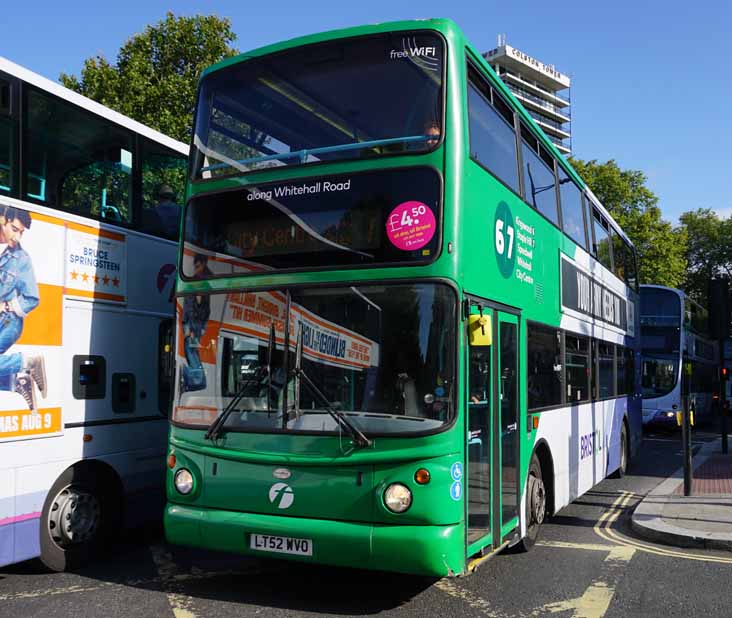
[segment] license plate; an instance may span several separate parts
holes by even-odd
[[[279,553],[308,556],[312,556],[313,544],[311,539],[304,539],[256,534],[250,534],[250,548],[255,550]]]

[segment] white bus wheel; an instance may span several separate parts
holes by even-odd
[[[621,430],[620,443],[620,464],[617,470],[610,474],[610,478],[620,478],[624,477],[627,471],[628,461],[628,445],[626,424],[623,422]]]

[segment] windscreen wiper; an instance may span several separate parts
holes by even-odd
[[[273,154],[237,160],[230,159],[224,162],[202,167],[200,171],[205,172],[230,167],[234,167],[243,171],[249,171],[243,167],[251,164],[269,161],[284,161],[292,159],[298,159],[300,163],[305,163],[310,155],[314,156],[388,145],[394,144],[411,143],[434,140],[435,135],[414,135],[408,136],[347,143]],[[197,147],[208,156],[221,159],[222,155],[197,143]]]
[[[245,380],[239,390],[235,393],[234,397],[219,416],[212,422],[204,436],[205,439],[215,440],[220,434],[224,424],[232,412],[244,396],[248,388],[254,383],[258,382],[260,378],[259,374]]]
[[[235,394],[234,397],[219,416],[212,422],[205,434],[204,438],[208,440],[214,440],[218,438],[228,417],[244,396],[248,388],[254,383],[258,383],[262,378],[261,373],[251,377],[246,380]],[[268,379],[267,396],[267,410],[269,415],[271,408],[271,368],[275,343],[275,337],[274,322],[270,327],[268,357],[266,369],[266,374]]]
[[[302,336],[303,332],[301,327],[298,334],[298,338],[296,350],[296,363],[292,374],[303,381],[306,385],[322,402],[326,410],[339,426],[352,435],[354,443],[358,446],[367,447],[372,446],[372,441],[364,434],[341,412],[336,409],[327,397],[314,383],[302,368],[303,341]]]

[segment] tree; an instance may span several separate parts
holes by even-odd
[[[709,279],[714,276],[728,276],[732,275],[732,220],[728,219],[720,219],[716,213],[709,209],[698,209],[694,211],[689,211],[681,215],[680,220],[687,233],[688,241],[686,254],[688,265],[684,286],[685,292],[706,307],[707,288]]]
[[[621,170],[614,160],[601,163],[572,158],[571,164],[632,241],[637,251],[640,282],[679,287],[685,280],[687,260],[686,255],[687,231],[684,227],[675,228],[662,218],[657,196],[645,186],[646,178],[641,170]]]
[[[110,64],[102,55],[85,60],[80,78],[62,73],[59,79],[63,85],[181,141],[188,142],[190,137],[198,78],[207,66],[238,53],[231,45],[236,39],[228,19],[213,16],[177,17],[169,12],[164,20],[145,28],[144,32],[131,37],[119,50],[116,64]]]

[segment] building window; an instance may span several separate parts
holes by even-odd
[[[561,330],[536,324],[529,323],[527,328],[528,352],[528,376],[527,380],[528,390],[528,406],[529,410],[559,405],[562,403],[561,375]]]

